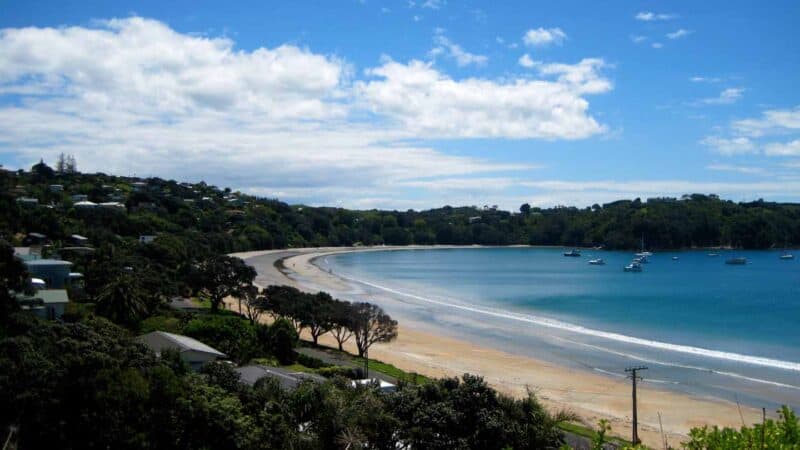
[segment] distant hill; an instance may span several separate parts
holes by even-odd
[[[31,232],[46,234],[51,241],[64,243],[74,234],[86,236],[96,244],[117,239],[130,239],[163,234],[180,237],[210,253],[293,247],[393,244],[505,245],[518,244],[573,246],[603,246],[610,249],[637,249],[643,236],[649,249],[727,246],[758,249],[800,245],[800,204],[763,202],[735,203],[711,195],[693,194],[680,197],[625,200],[584,208],[564,207],[540,208],[523,205],[517,213],[486,207],[445,207],[423,211],[358,211],[339,208],[290,205],[275,199],[260,198],[203,183],[184,183],[156,178],[142,179],[101,174],[59,173],[41,163],[26,172],[0,172],[0,235],[15,243]]]

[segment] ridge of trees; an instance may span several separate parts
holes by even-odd
[[[314,246],[438,244],[457,245],[519,245],[604,246],[610,249],[638,248],[643,236],[647,247],[652,249],[728,246],[757,249],[800,245],[800,204],[759,201],[737,203],[720,199],[715,195],[692,194],[677,198],[659,198],[624,200],[583,208],[561,206],[544,208],[523,204],[516,213],[486,206],[443,207],[422,211],[349,210],[341,208],[290,205],[275,199],[260,198],[210,186],[203,182],[191,184],[156,178],[146,179],[55,171],[42,162],[34,166],[30,172],[0,171],[0,205],[5,213],[0,217],[0,236],[13,236],[18,233],[41,232],[56,240],[65,240],[75,232],[101,242],[149,235],[170,234],[185,242],[186,237],[217,254],[249,250]],[[126,213],[102,208],[75,208],[70,195],[85,194],[91,202],[101,202],[116,198],[124,199]],[[15,204],[13,192],[35,198],[48,207],[31,208]],[[60,184],[64,191],[54,192],[47,188],[52,184]]]

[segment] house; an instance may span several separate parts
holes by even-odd
[[[86,200],[75,202],[73,206],[76,208],[83,209],[89,209],[97,207],[97,204],[93,202]]]
[[[17,296],[17,300],[23,310],[31,311],[36,315],[44,319],[52,320],[61,318],[69,301],[66,289],[40,289],[30,296],[21,294]],[[35,287],[41,286],[42,280],[32,278],[32,285]]]
[[[143,182],[135,182],[131,184],[132,187],[134,192],[140,192],[144,191],[147,187],[147,183]]]
[[[140,235],[139,238],[139,242],[143,244],[147,244],[151,243],[155,240],[157,236],[155,235]]]
[[[41,247],[14,247],[14,256],[24,261],[28,260],[41,259]]]
[[[104,202],[99,204],[100,207],[107,209],[123,211],[127,209],[126,208],[124,204],[119,202],[111,201],[113,202]]]
[[[89,243],[89,238],[86,237],[81,235],[76,234],[72,234],[69,239],[71,243],[76,245],[79,246],[83,246]]]
[[[30,207],[34,207],[38,206],[38,199],[29,197],[20,197],[16,199],[17,203],[21,206]]]
[[[51,184],[53,185],[49,185],[49,190],[52,192],[63,192],[63,185],[59,184]]]
[[[24,261],[24,263],[30,276],[44,280],[49,289],[64,289],[70,282],[70,276],[72,263],[68,261],[52,259],[33,259]]]
[[[86,194],[72,194],[71,198],[73,202],[83,202],[88,201],[88,195]]]
[[[40,246],[46,244],[47,240],[47,236],[45,234],[34,232],[30,232],[23,240],[23,245],[30,246]]]
[[[473,216],[468,218],[468,220],[470,224],[477,223],[481,221],[481,216]]]
[[[159,356],[165,349],[173,349],[179,352],[182,360],[186,362],[194,370],[198,370],[205,364],[209,362],[227,358],[225,354],[201,342],[189,337],[161,331],[156,331],[139,336],[137,339],[153,351]]]
[[[259,380],[265,377],[276,378],[283,390],[294,390],[297,386],[306,381],[321,383],[325,382],[325,378],[318,375],[300,372],[295,372],[280,368],[261,365],[253,365],[249,366],[245,366],[233,369],[240,375],[240,381],[245,384],[252,386]]]

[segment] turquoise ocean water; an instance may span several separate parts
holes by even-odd
[[[631,252],[584,251],[581,258],[562,257],[563,249],[521,248],[472,248],[345,253],[318,259],[315,264],[352,281],[355,290],[338,295],[377,302],[398,319],[414,322],[417,326],[508,351],[616,377],[623,377],[625,366],[646,364],[645,382],[662,388],[772,408],[782,403],[800,407],[800,259],[780,260],[778,251],[719,252],[719,257],[710,257],[706,251],[661,252],[654,254],[642,273],[624,273],[622,267],[631,260]],[[748,259],[746,266],[725,265],[725,258],[742,255]],[[590,257],[603,257],[605,266],[588,265]]]

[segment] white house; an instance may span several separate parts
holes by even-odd
[[[201,342],[189,337],[161,331],[156,331],[139,336],[137,339],[153,351],[160,356],[163,351],[167,349],[176,349],[180,354],[182,359],[194,370],[199,370],[202,365],[209,362],[227,358],[225,354]]]
[[[148,244],[153,242],[156,238],[158,236],[154,235],[140,235],[139,238],[139,242],[144,244]]]
[[[44,319],[54,320],[60,318],[64,313],[66,306],[69,301],[66,289],[39,289],[34,295],[30,296],[21,295],[17,297],[18,302],[23,310],[27,310]],[[35,286],[41,286],[43,280],[33,278],[31,283]]]

